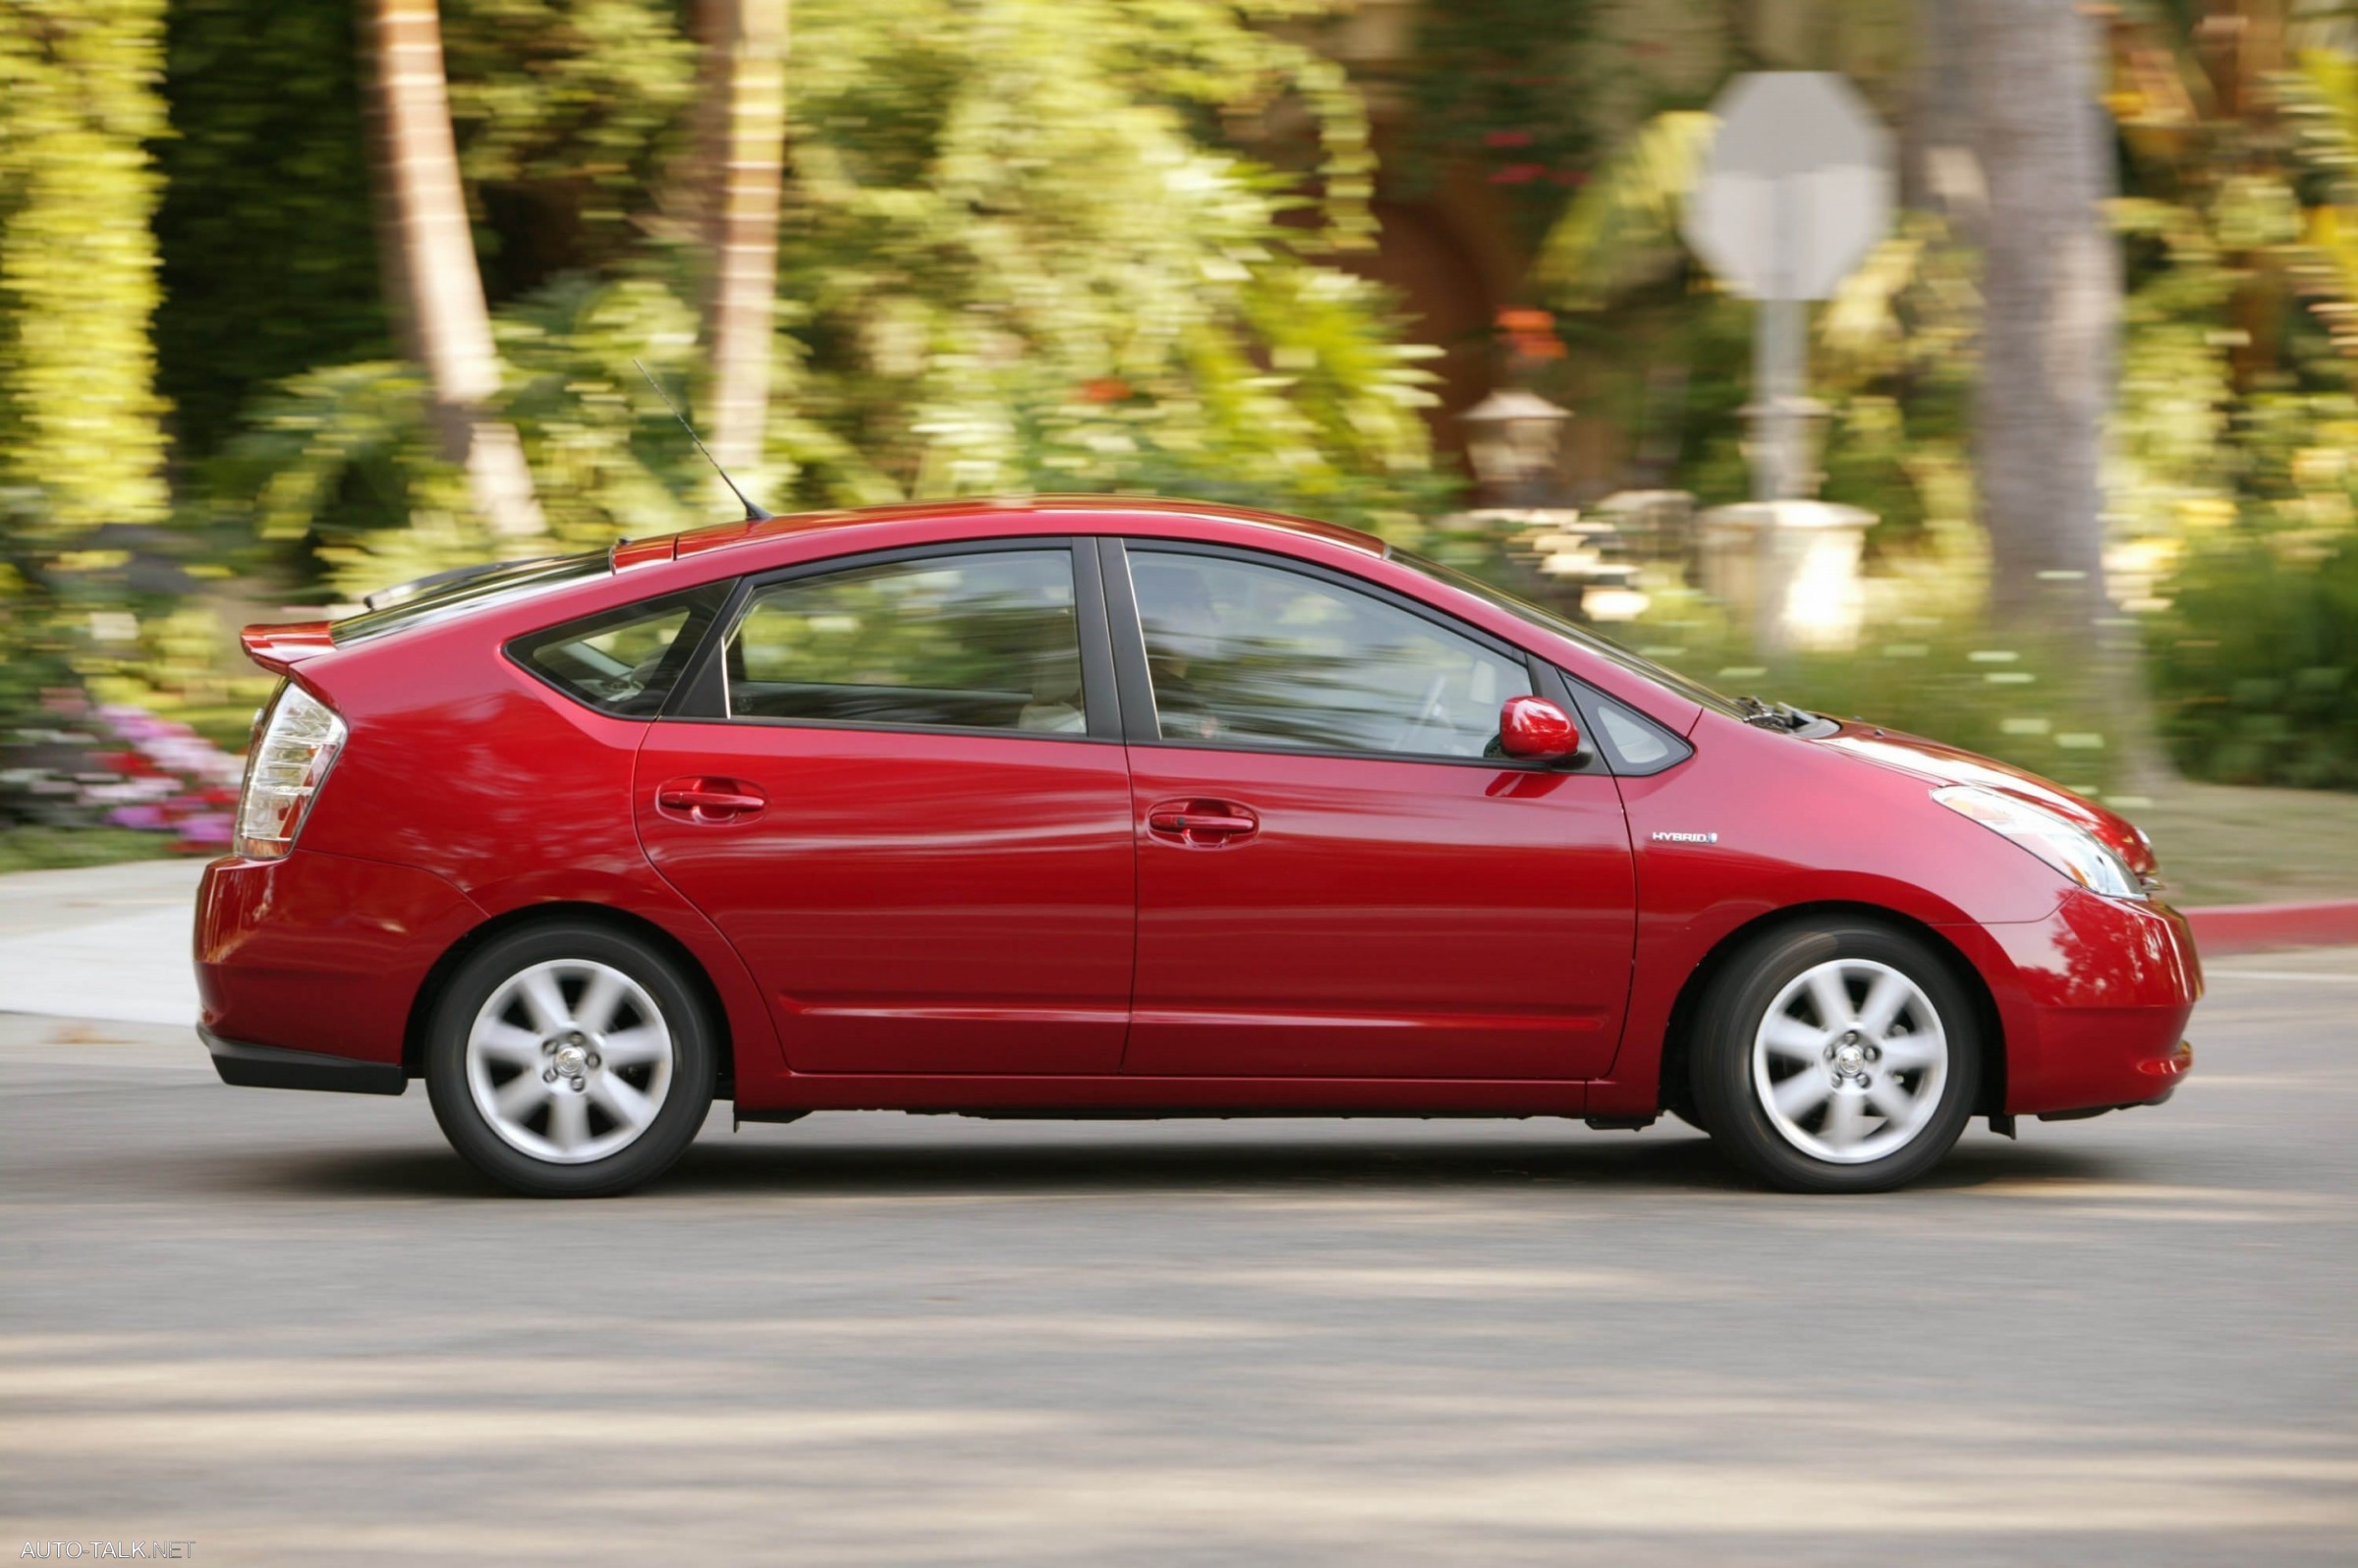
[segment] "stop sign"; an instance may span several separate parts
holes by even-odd
[[[1886,231],[1894,198],[1890,138],[1846,79],[1831,73],[1751,73],[1736,79],[1713,106],[1720,123],[1699,187],[1687,205],[1681,232],[1713,272],[1735,292],[1761,300],[1801,301],[1826,298]]]

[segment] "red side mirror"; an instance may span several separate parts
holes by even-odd
[[[1580,750],[1580,737],[1574,721],[1559,705],[1539,697],[1521,696],[1507,700],[1501,710],[1499,739],[1501,751],[1508,756],[1536,760],[1550,760],[1571,756]]]

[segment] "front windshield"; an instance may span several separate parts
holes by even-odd
[[[1514,596],[1475,577],[1405,550],[1394,548],[1389,557],[1574,643],[1632,673],[1699,704],[1730,717],[1746,717],[1745,709],[1736,702],[1546,609]]]

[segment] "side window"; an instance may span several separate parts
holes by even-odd
[[[1693,749],[1683,738],[1590,688],[1583,688],[1586,707],[1596,716],[1596,736],[1615,772],[1627,776],[1643,776],[1662,771],[1693,755]]]
[[[793,580],[757,590],[731,634],[725,652],[730,716],[1081,734],[1086,728],[1071,552],[1061,547],[982,552],[891,562]]]
[[[529,635],[510,643],[510,651],[532,671],[585,704],[616,716],[653,716],[659,713],[714,616],[728,596],[730,585],[723,583],[660,599],[641,602]]]
[[[1229,558],[1134,546],[1128,550],[1161,739],[1270,748],[1472,757],[1493,755],[1501,703],[1532,691],[1526,666],[1394,604],[1302,573]]]

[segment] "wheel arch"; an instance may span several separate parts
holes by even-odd
[[[1997,1114],[2005,1104],[2008,1054],[2004,1027],[1993,991],[1977,966],[1937,927],[1883,906],[1848,901],[1821,901],[1773,910],[1728,931],[1710,949],[1681,985],[1664,1031],[1659,1066],[1658,1103],[1692,1121],[1695,1113],[1687,1073],[1695,1021],[1706,996],[1741,951],[1765,935],[1785,927],[1829,918],[1871,922],[1921,940],[1950,972],[1969,997],[1983,1043],[1983,1072],[1974,1114]]]
[[[608,905],[571,901],[553,901],[524,906],[483,921],[454,941],[434,962],[412,1001],[403,1036],[403,1067],[406,1077],[423,1077],[427,1025],[453,976],[469,957],[492,939],[537,924],[569,922],[601,924],[648,943],[675,963],[702,1011],[704,1025],[712,1032],[716,1069],[716,1098],[733,1098],[735,1091],[735,1047],[727,1008],[706,968],[683,942],[655,922]]]

